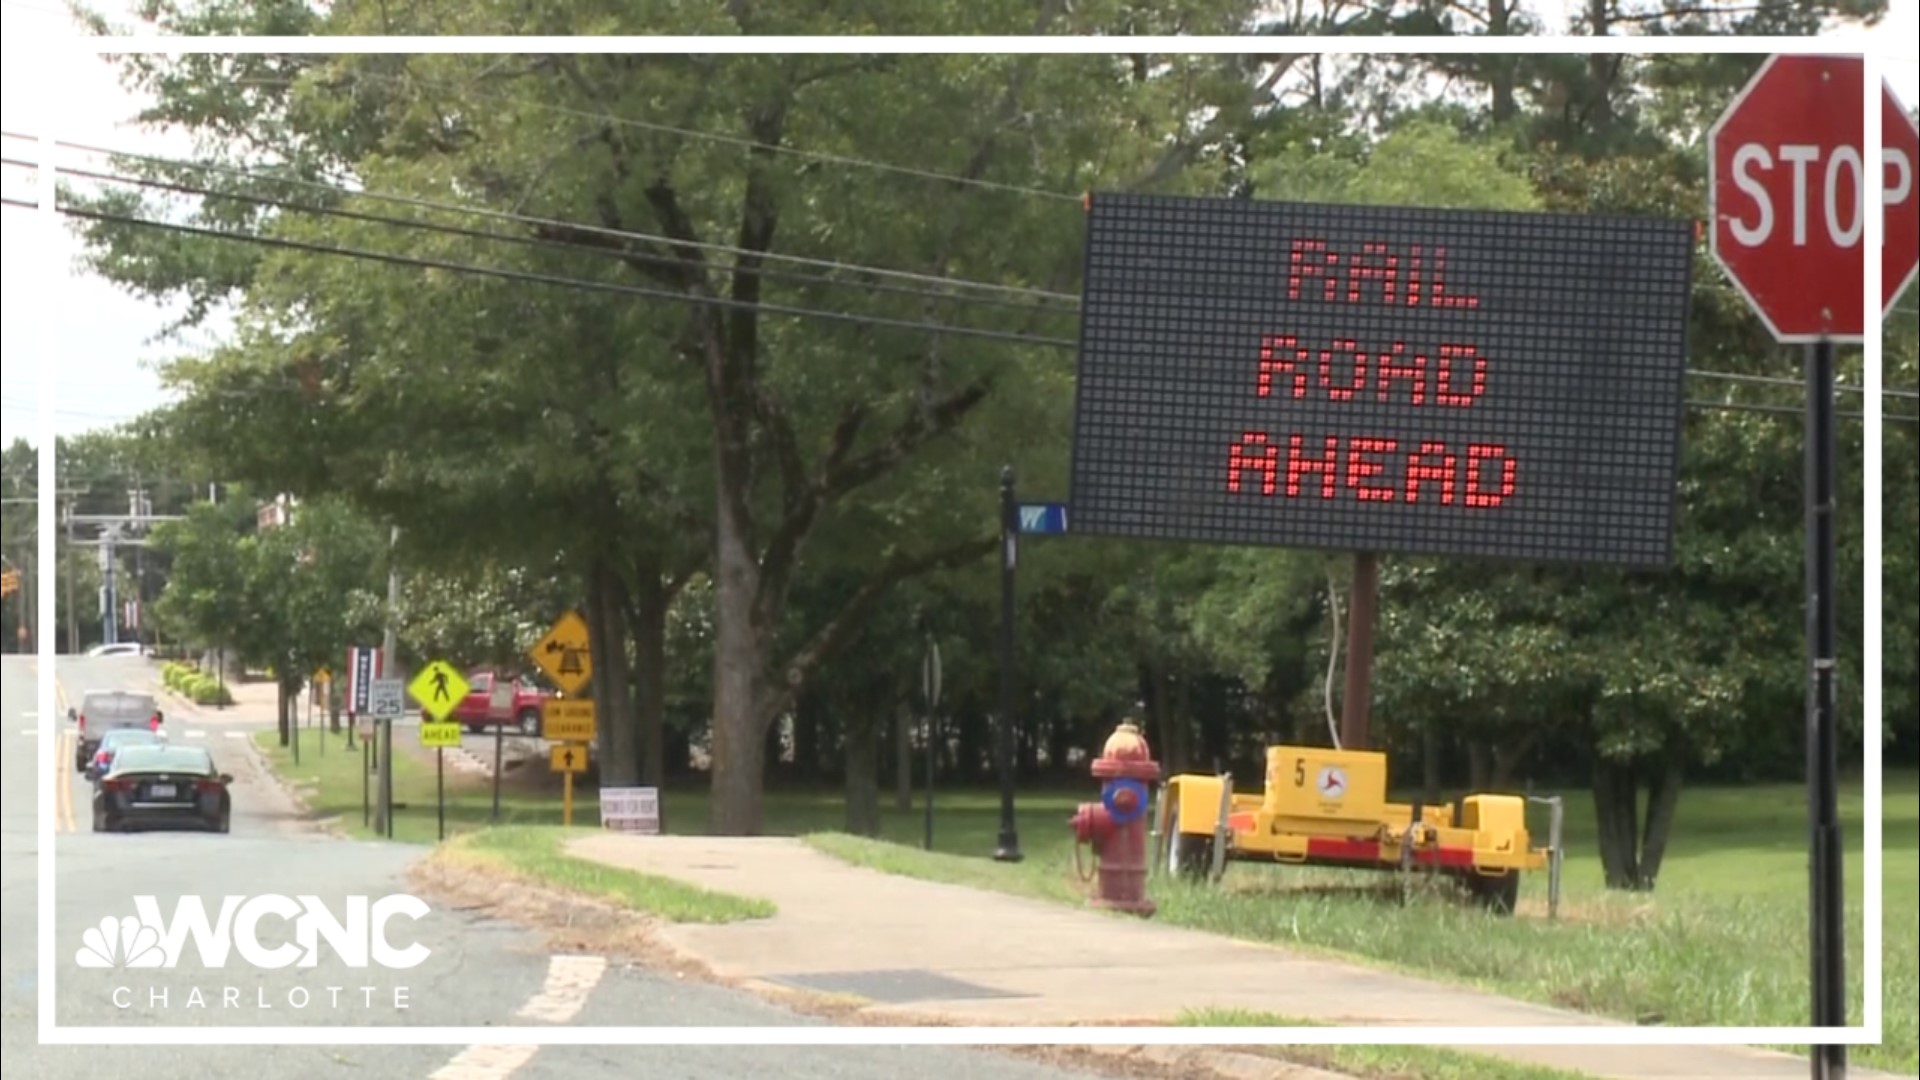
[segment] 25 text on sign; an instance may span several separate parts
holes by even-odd
[[[1348,207],[1151,196],[1100,196],[1091,200],[1071,500],[1076,532],[1139,537],[1653,566],[1670,561],[1692,230],[1686,222],[1557,215]]]

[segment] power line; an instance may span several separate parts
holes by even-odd
[[[73,217],[216,239],[223,239],[315,254],[328,254],[400,266],[471,274],[524,283],[566,287],[773,315],[816,318],[864,326],[978,338],[1018,344],[1071,349],[1077,347],[1076,341],[980,328],[745,301],[553,275],[297,241],[285,238],[233,233],[227,231],[78,208],[59,208],[57,212]],[[6,197],[0,203],[23,208],[37,208],[34,202]]]
[[[1688,399],[1684,404],[1693,408],[1798,416],[1805,416],[1804,408],[1794,406],[1751,403],[1723,402]],[[1882,412],[1881,419],[1886,422],[1905,424],[1920,424],[1920,417]],[[1864,412],[1837,410],[1834,415],[1845,418],[1864,419]]]
[[[739,301],[572,278],[265,237],[92,211],[63,209],[69,215],[205,236],[389,263],[740,309],[749,308],[771,313],[979,337],[1060,348],[1076,348],[1075,341],[974,328]],[[84,178],[135,185],[411,229],[533,246],[687,266],[706,265],[694,261],[605,248],[554,239],[521,236],[298,203],[159,180],[64,167],[58,171]],[[64,147],[188,169],[230,173],[261,182],[306,187],[345,197],[363,197],[447,211],[678,245],[674,239],[415,198],[355,191],[313,181],[269,176],[228,166],[120,152],[83,144],[61,143]],[[1077,301],[1069,294],[921,275],[824,260],[768,255],[842,269]],[[934,300],[1010,307],[1033,314],[1052,314],[1037,306],[867,283],[860,286]],[[1790,378],[1695,370],[1687,375],[1798,388],[1804,383]],[[714,266],[722,272],[749,273],[828,286],[857,284],[786,272]],[[1888,387],[1884,395],[1920,400],[1920,393]],[[694,244],[744,254],[756,254],[738,247]],[[37,168],[33,162],[0,158],[0,163]],[[36,204],[8,198],[5,204],[30,208]],[[1864,388],[1841,383],[1838,389],[1863,394]],[[16,139],[26,136],[0,133]]]
[[[758,141],[745,137],[708,132],[587,109],[536,101],[513,101],[517,105],[561,115],[756,150],[785,154],[832,164],[904,175],[943,183],[1064,202],[1079,202],[1080,195],[947,173],[935,170]],[[423,85],[482,101],[506,102],[502,95],[427,79],[410,70],[405,76],[374,72],[354,71],[350,77],[416,89]],[[238,80],[236,84],[290,88],[295,84],[293,79],[250,78]]]
[[[1804,389],[1805,381],[1793,378],[1700,370],[1691,370],[1687,373],[1692,376],[1758,384],[1788,386]],[[1883,388],[1882,395],[1908,399],[1920,399],[1920,392],[1894,388]],[[1859,385],[1838,383],[1835,388],[1841,391],[1864,394],[1866,389]]]
[[[62,175],[231,201],[251,205],[488,241],[496,241],[542,250],[567,251],[608,258],[690,269],[713,269],[725,273],[828,287],[858,288],[876,292],[903,295],[936,302],[995,307],[1041,315],[1067,315],[1073,312],[1065,307],[1051,310],[1033,303],[988,296],[972,296],[883,283],[835,280],[820,274],[704,263],[698,260],[550,238],[507,233],[367,213],[335,207],[317,206],[246,193],[225,191],[157,179],[121,175],[62,166],[58,171]],[[33,167],[32,163],[12,158],[0,158],[0,164]]]
[[[1078,304],[1079,298],[1073,294],[997,283],[967,280],[768,251],[760,251],[712,242],[675,239],[665,236],[471,205],[363,189],[355,190],[324,182],[291,177],[281,177],[219,163],[186,161],[154,155],[120,151],[94,145],[60,142],[62,148],[185,170],[226,174],[259,182],[305,188],[340,197],[356,198],[552,229],[564,229],[590,235],[764,259],[834,271],[867,274],[947,288],[973,289]],[[0,132],[7,137],[25,139],[29,137],[16,133]]]

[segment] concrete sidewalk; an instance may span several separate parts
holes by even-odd
[[[770,919],[714,926],[664,925],[660,935],[722,976],[796,988],[852,994],[870,1001],[863,1013],[965,1024],[1031,1026],[1170,1023],[1182,1010],[1207,1007],[1250,1010],[1345,1026],[1588,1026],[1601,1038],[1629,1025],[1444,984],[1321,959],[1162,924],[893,875],[843,863],[789,838],[640,837],[606,834],[575,840],[568,849],[579,857],[776,903],[779,913]],[[1568,1069],[1608,1080],[1763,1080],[1807,1077],[1810,1065],[1802,1058],[1744,1048],[1592,1046],[1462,1046],[1462,1050]],[[1858,1080],[1892,1080],[1889,1074],[1853,1069]]]

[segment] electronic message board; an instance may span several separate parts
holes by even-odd
[[[1075,533],[1362,551],[1443,554],[1646,567],[1670,563],[1694,226],[1689,222],[1633,218],[1300,204],[1186,197],[1097,194],[1090,199],[1070,496]]]

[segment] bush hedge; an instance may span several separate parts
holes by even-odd
[[[182,663],[166,663],[162,669],[163,685],[198,705],[231,705],[234,699],[225,685],[215,678],[200,671],[196,666]]]

